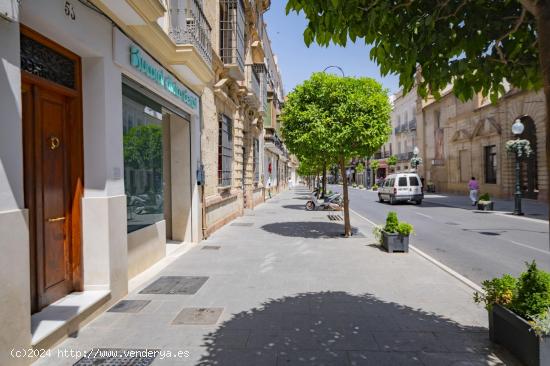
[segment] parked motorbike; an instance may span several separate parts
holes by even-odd
[[[306,203],[305,207],[307,211],[320,210],[341,210],[343,205],[342,197],[340,193],[335,193],[322,199],[317,199],[317,190],[312,193],[311,199]]]

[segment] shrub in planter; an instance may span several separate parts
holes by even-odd
[[[488,193],[484,193],[478,198],[478,202],[477,204],[478,210],[488,210],[492,211],[494,207],[494,205]]]
[[[359,190],[360,189],[364,189],[365,188],[364,185],[360,184],[361,185],[358,185]]]
[[[377,191],[379,187],[377,186],[379,185],[375,184],[372,186],[372,190],[375,191]]]
[[[405,222],[399,223],[396,212],[389,212],[386,219],[386,223],[384,227],[379,226],[375,227],[373,231],[382,246],[390,253],[397,251],[408,252],[409,237],[412,232],[413,234],[413,226]]]
[[[529,366],[550,365],[550,274],[537,268],[535,261],[527,265],[527,270],[517,279],[509,275],[482,282],[484,293],[474,293],[474,301],[478,303],[484,303],[489,315],[490,338],[494,342],[502,345],[524,363]]]

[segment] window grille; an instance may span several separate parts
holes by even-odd
[[[259,180],[259,174],[260,176],[259,167],[259,141],[258,139],[254,139],[253,144],[253,163],[254,181],[256,184]]]
[[[497,166],[496,149],[496,145],[484,146],[485,154],[485,183],[493,184],[497,184]]]
[[[242,71],[244,71],[244,60],[243,56],[245,47],[244,32],[245,17],[244,16],[244,8],[242,0],[220,0],[220,52],[221,58],[224,64],[237,64]]]
[[[232,120],[228,117],[220,113],[219,118],[219,132],[218,155],[218,185],[223,187],[230,186],[232,182],[232,172],[233,150],[233,138],[232,134],[233,124]]]

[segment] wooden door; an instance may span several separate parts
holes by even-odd
[[[35,312],[76,290],[81,290],[80,243],[81,232],[80,203],[82,192],[82,124],[80,116],[80,92],[57,84],[53,81],[22,71],[22,112],[23,128],[25,199],[26,206],[29,210],[30,255],[31,273],[31,311]],[[34,35],[31,31],[21,28],[24,33]],[[79,79],[74,85],[80,85]]]

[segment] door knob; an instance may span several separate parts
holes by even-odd
[[[56,218],[50,218],[49,217],[48,222],[53,223],[53,222],[57,222],[65,220],[65,217],[58,217]]]

